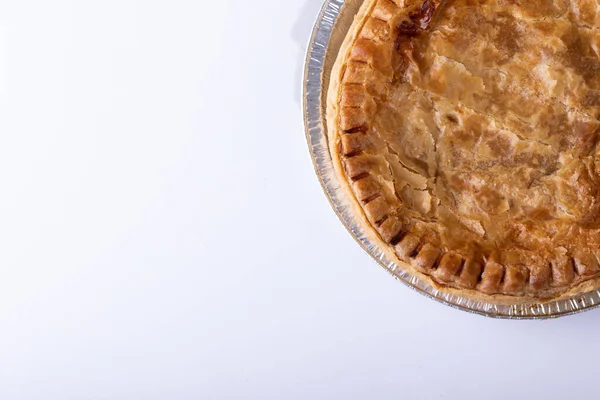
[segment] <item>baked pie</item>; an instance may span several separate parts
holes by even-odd
[[[600,2],[592,0],[365,0],[345,39],[332,72],[327,101],[327,121],[330,150],[338,176],[367,232],[397,263],[441,290],[476,299],[499,303],[518,303],[556,299],[600,287]]]

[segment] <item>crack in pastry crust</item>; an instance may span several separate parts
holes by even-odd
[[[327,113],[330,148],[337,169],[366,224],[385,244],[387,251],[444,290],[459,290],[472,296],[506,296],[510,299],[547,299],[563,296],[583,284],[600,288],[600,37],[600,7],[595,0],[365,0],[340,52],[332,74]]]

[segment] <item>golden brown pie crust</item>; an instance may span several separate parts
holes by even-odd
[[[558,298],[600,287],[600,19],[600,5],[594,0],[365,0],[344,42],[332,72],[327,102],[327,120],[330,149],[337,172],[366,229],[388,254],[439,289],[486,301],[514,303]]]

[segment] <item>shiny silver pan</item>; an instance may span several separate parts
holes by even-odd
[[[424,295],[454,308],[495,318],[526,319],[553,318],[585,311],[600,305],[600,290],[593,291],[565,299],[541,303],[510,305],[501,305],[472,300],[453,294],[441,292],[388,258],[382,250],[370,240],[353,214],[351,206],[345,197],[335,173],[328,146],[325,118],[325,103],[330,73],[340,46],[363,0],[326,0],[318,17],[308,46],[303,81],[303,107],[306,136],[316,172],[324,191],[337,215],[356,241],[383,267],[397,279]]]

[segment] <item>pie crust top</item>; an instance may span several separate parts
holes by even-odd
[[[445,291],[456,291],[475,299],[525,301],[556,298],[600,287],[600,64],[600,2],[590,0],[365,0],[344,42],[333,68],[327,102],[327,121],[331,152],[337,173],[366,229],[398,263]]]

